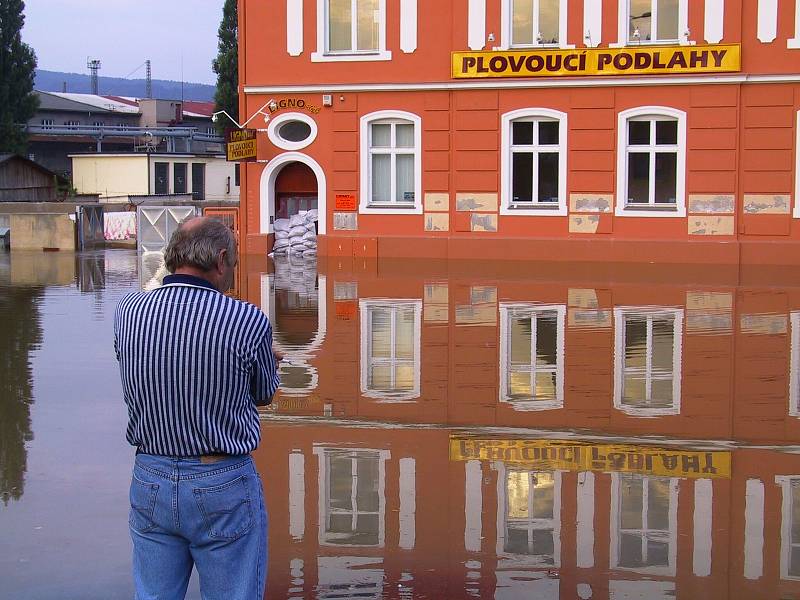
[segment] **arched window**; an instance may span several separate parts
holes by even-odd
[[[565,113],[548,109],[522,109],[503,114],[501,126],[501,214],[567,215],[566,193],[567,159],[566,145],[567,135],[567,117]]]
[[[363,116],[360,129],[361,147],[360,165],[361,177],[360,211],[364,213],[421,213],[421,119],[415,114],[399,111],[380,111]]]
[[[666,107],[646,106],[619,112],[618,122],[617,195],[616,212],[617,216],[646,216],[681,217],[686,215],[685,200],[686,122],[686,114],[682,111]]]

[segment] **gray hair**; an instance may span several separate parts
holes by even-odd
[[[174,273],[178,268],[189,266],[208,272],[216,266],[218,257],[221,250],[227,250],[227,260],[228,266],[233,266],[237,259],[237,246],[234,234],[222,221],[212,218],[192,218],[182,222],[173,234],[165,251],[164,257],[166,266],[170,273]]]

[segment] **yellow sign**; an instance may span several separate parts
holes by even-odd
[[[517,440],[479,439],[450,437],[450,460],[492,460],[522,466],[529,469],[548,470],[616,472],[637,473],[647,475],[690,478],[731,478],[731,457],[729,451],[699,451],[624,444],[593,444],[569,441],[551,440]]]
[[[729,45],[687,46],[637,46],[621,48],[593,48],[569,50],[548,50],[481,52],[453,52],[452,57],[452,78],[494,78],[517,77],[662,74],[734,72],[741,70],[741,54],[739,44]]]
[[[257,155],[257,146],[256,131],[252,129],[242,129],[240,130],[230,130],[226,132],[226,152],[228,161],[252,161],[256,159]]]

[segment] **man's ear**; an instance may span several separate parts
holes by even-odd
[[[227,262],[227,249],[221,249],[217,257],[216,268],[219,273],[222,273],[225,269]]]

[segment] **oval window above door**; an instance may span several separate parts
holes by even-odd
[[[310,117],[302,113],[287,113],[274,118],[268,126],[268,137],[275,146],[287,150],[298,150],[306,147],[312,143],[316,138],[318,130],[315,121]]]

